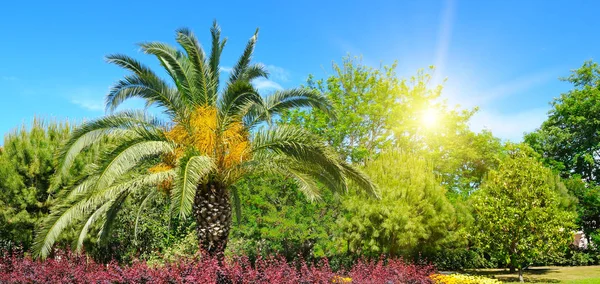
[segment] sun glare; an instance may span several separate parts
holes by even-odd
[[[439,122],[439,111],[433,108],[428,108],[422,112],[421,122],[424,127],[430,129],[436,127]]]

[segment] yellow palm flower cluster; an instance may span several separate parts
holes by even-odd
[[[429,277],[437,284],[486,284],[503,283],[496,279],[492,279],[479,276],[473,276],[457,274],[446,275],[440,274],[434,274]]]
[[[176,123],[174,127],[165,132],[166,137],[174,142],[178,145],[174,152],[162,157],[162,162],[150,168],[150,172],[159,172],[169,170],[175,167],[177,162],[183,155],[186,148],[192,147],[203,155],[213,157],[219,169],[229,170],[250,158],[248,134],[241,121],[234,121],[225,126],[218,125],[217,109],[212,106],[200,106],[191,114],[187,123],[181,122]],[[171,182],[161,185],[171,187]]]

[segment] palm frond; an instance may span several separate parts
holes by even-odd
[[[212,46],[210,55],[209,60],[210,69],[212,73],[212,77],[214,84],[213,88],[209,94],[211,96],[216,97],[218,91],[219,85],[219,76],[220,71],[219,69],[221,53],[227,41],[227,39],[220,40],[221,30],[215,19],[211,28]]]
[[[242,55],[236,64],[232,69],[229,81],[232,82],[243,78],[251,60],[254,49],[258,36],[258,28],[254,35],[250,39],[247,44]]]
[[[267,109],[271,115],[280,114],[285,110],[288,110],[292,108],[297,108],[308,107],[319,110],[330,116],[331,118],[335,119],[335,115],[331,103],[328,98],[317,91],[305,88],[298,88],[292,89],[278,91],[266,98]]]
[[[110,186],[118,178],[137,165],[142,161],[150,157],[155,157],[161,154],[172,152],[174,148],[171,143],[162,141],[138,141],[134,140],[120,146],[112,153],[98,172],[98,179],[96,184],[96,188],[104,188]]]
[[[229,118],[236,118],[236,120],[241,120],[247,111],[255,104],[262,105],[263,101],[257,90],[253,87],[251,83],[247,81],[235,81],[228,84],[226,88],[223,91],[223,95],[219,102],[219,113],[221,120],[226,122]]]
[[[150,193],[143,199],[138,208],[136,215],[134,230],[134,238],[137,243],[138,230],[139,222],[139,218],[141,214],[142,210],[147,202],[148,201],[154,197],[156,195],[157,191],[150,191]]]
[[[258,78],[267,78],[269,77],[269,73],[264,64],[262,64],[258,63],[247,67],[245,73],[244,71],[243,80],[250,81],[251,81]]]
[[[205,156],[193,156],[188,159],[181,161],[181,165],[179,167],[179,174],[174,187],[171,192],[171,206],[172,214],[184,219],[192,212],[192,206],[197,188],[202,179],[203,179],[216,168],[215,163],[212,158]]]
[[[344,176],[348,178],[357,185],[358,189],[360,189],[364,191],[370,195],[376,198],[380,198],[377,186],[372,181],[366,174],[344,161],[341,161],[340,165],[343,171]]]
[[[187,58],[176,49],[173,47],[167,44],[159,42],[147,42],[139,44],[139,45],[144,53],[154,55],[165,69],[176,85],[179,91],[187,101],[189,103],[193,102],[192,98],[196,88],[191,84],[192,80],[190,77],[189,69],[184,66]]]
[[[44,219],[36,235],[34,244],[32,249],[35,257],[45,258],[50,254],[52,245],[53,245],[62,231],[70,225],[75,223],[95,211],[106,203],[114,200],[125,191],[134,191],[148,186],[155,185],[167,179],[172,178],[175,174],[175,170],[170,170],[141,176],[112,186],[95,192],[91,195],[79,195],[56,206],[51,209],[51,214]]]
[[[336,184],[343,185],[345,184],[337,155],[317,137],[305,130],[297,127],[289,126],[281,126],[271,128],[267,130],[262,129],[256,132],[253,138],[253,147],[252,152],[255,153],[265,151],[286,156],[301,164],[319,167],[328,173],[336,182]]]
[[[184,48],[193,67],[193,74],[194,79],[193,84],[195,84],[197,92],[193,96],[197,104],[199,103],[210,104],[208,93],[210,89],[208,82],[212,81],[212,76],[206,76],[211,74],[209,73],[210,69],[206,65],[205,53],[193,32],[186,28],[181,28],[176,31],[177,35],[177,42]]]
[[[98,219],[102,217],[102,215],[106,213],[112,204],[111,202],[107,202],[101,206],[92,214],[91,214],[80,231],[78,238],[74,241],[76,241],[74,245],[76,252],[79,253],[82,251],[83,247],[83,243],[89,232],[91,225],[95,223]]]
[[[109,207],[103,216],[103,220],[101,228],[98,234],[98,241],[105,241],[110,231],[119,211],[121,210],[125,201],[130,194],[130,191],[124,191],[116,198],[111,202]]]
[[[136,97],[141,98],[145,101],[147,107],[154,105],[163,108],[167,114],[173,117],[182,116],[185,109],[184,104],[178,91],[170,87],[159,79],[155,80],[151,80],[134,74],[135,75],[127,75],[112,86],[106,99],[106,110],[113,113],[122,103],[128,99]]]

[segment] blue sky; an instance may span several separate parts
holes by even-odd
[[[447,77],[443,96],[451,103],[467,107],[479,106],[481,111],[472,119],[471,126],[475,131],[486,127],[499,137],[516,141],[520,140],[523,132],[535,129],[545,118],[551,100],[571,87],[558,79],[587,60],[597,58],[600,52],[600,22],[596,20],[600,5],[599,1],[509,0],[453,0],[427,1],[238,1],[161,1],[4,1],[0,6],[0,125],[0,133],[5,133],[36,116],[61,120],[66,119],[79,121],[103,115],[103,99],[111,84],[125,74],[120,69],[104,62],[104,56],[111,53],[126,53],[156,67],[152,58],[139,53],[134,43],[156,40],[174,43],[174,29],[185,26],[193,29],[206,46],[209,42],[209,28],[214,18],[218,20],[228,41],[222,62],[224,66],[231,66],[256,28],[260,26],[260,34],[254,60],[268,66],[272,74],[271,81],[256,82],[264,91],[297,86],[304,82],[309,73],[321,78],[331,73],[331,64],[347,54],[362,55],[363,63],[376,66],[399,60],[398,75],[405,77],[432,64],[438,67],[436,76],[440,80]]]

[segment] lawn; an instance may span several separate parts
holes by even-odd
[[[549,266],[551,267],[534,267],[529,269],[524,272],[524,277],[526,282],[546,283],[562,283],[583,284],[600,283],[600,266],[561,267]],[[478,269],[480,270],[469,271],[473,274],[483,275],[492,278],[492,277],[502,281],[511,282],[518,282],[518,273],[511,273],[507,270],[499,269]]]

